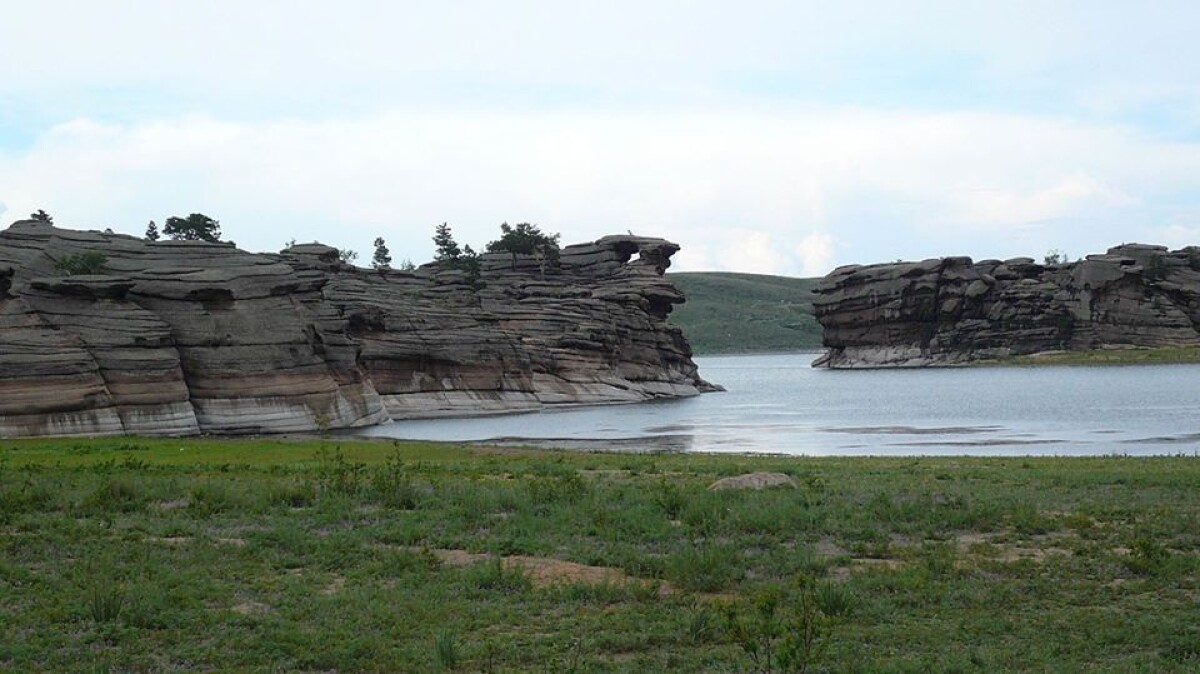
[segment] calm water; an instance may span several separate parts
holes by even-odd
[[[754,452],[823,455],[872,455],[965,454],[981,455],[1200,454],[1200,365],[1073,367],[1027,367],[844,371],[814,370],[808,366],[815,354],[696,358],[705,379],[725,385],[729,392],[708,394],[692,399],[631,405],[578,408],[497,417],[398,422],[370,429],[368,435],[410,439],[499,442],[589,448],[654,449],[714,452]]]

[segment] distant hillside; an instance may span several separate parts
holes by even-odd
[[[821,329],[812,314],[811,292],[819,280],[764,275],[716,272],[697,272],[693,273],[672,273],[667,276],[687,297],[687,302],[676,307],[669,318],[671,322],[683,328],[696,354],[799,351],[818,349],[821,344]]]

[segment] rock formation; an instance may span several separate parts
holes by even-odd
[[[1166,247],[1125,244],[1074,263],[1044,265],[1027,258],[973,262],[965,257],[838,268],[825,277],[815,291],[814,311],[823,328],[823,341],[828,350],[813,366],[834,368],[897,367],[961,364],[972,361],[1055,350],[1080,350],[1119,346],[1200,345],[1200,247],[1190,247],[1171,252]]]
[[[685,336],[665,319],[682,295],[662,276],[678,246],[661,239],[618,235],[563,249],[560,262],[544,272],[532,258],[485,254],[479,279],[431,263],[413,272],[364,270],[341,263],[335,249],[318,244],[297,245],[277,255],[247,253],[227,244],[187,241],[151,242],[124,235],[59,229],[42,222],[20,221],[0,233],[0,437],[94,434],[161,434],[307,432],[363,426],[404,418],[530,410],[553,404],[633,402],[652,398],[694,395],[713,388],[698,377]],[[87,251],[104,254],[103,276],[64,276],[55,263]]]

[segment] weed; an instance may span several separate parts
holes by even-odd
[[[1142,575],[1157,575],[1164,570],[1172,556],[1170,551],[1158,540],[1150,535],[1143,533],[1136,536],[1130,547],[1131,552],[1125,560],[1126,567],[1135,573]]]
[[[457,668],[460,660],[458,641],[457,636],[452,632],[447,630],[439,633],[435,639],[435,654],[437,663],[440,668],[444,670],[453,670]]]
[[[1095,524],[1095,520],[1091,517],[1085,514],[1077,512],[1073,512],[1064,519],[1064,523],[1068,528],[1079,531],[1084,531],[1094,528]]]
[[[539,505],[547,505],[559,503],[576,503],[587,493],[587,483],[575,472],[545,477],[535,477],[528,480],[529,495],[532,502]]]
[[[371,480],[371,489],[373,495],[381,505],[401,510],[413,510],[419,507],[421,500],[424,495],[423,491],[409,476],[403,461],[397,453],[393,453],[384,464],[374,471]]]
[[[282,484],[274,484],[268,495],[268,499],[271,503],[275,503],[294,508],[312,507],[317,501],[316,485],[309,481],[296,482],[290,481]]]
[[[766,587],[758,593],[748,607],[729,606],[726,610],[726,625],[730,635],[750,660],[750,671],[763,673],[786,672],[804,673],[822,657],[837,617],[824,611],[822,597],[829,599],[836,595],[831,591],[818,589],[810,579],[802,577],[797,580],[797,588],[790,592],[785,592],[777,586]],[[840,615],[847,615],[853,606],[845,596],[835,599],[830,608],[840,611]]]
[[[1019,533],[1027,535],[1037,535],[1044,534],[1052,529],[1051,523],[1033,505],[1026,503],[1019,503],[1014,506],[1010,513],[1010,523]]]
[[[715,635],[717,624],[716,617],[711,609],[705,605],[693,599],[688,605],[687,624],[687,635],[689,643],[697,645],[707,642]]]
[[[121,468],[126,471],[144,471],[150,468],[151,464],[143,459],[132,456],[125,456],[120,465]]]
[[[533,585],[527,574],[517,566],[506,567],[501,557],[497,555],[484,561],[473,564],[466,568],[466,577],[468,584],[476,589],[510,595],[527,593]]]
[[[940,578],[945,577],[953,573],[957,555],[957,550],[953,545],[944,543],[928,543],[923,546],[922,564],[925,570],[931,578]]]
[[[671,556],[667,562],[666,573],[669,580],[682,589],[700,592],[715,592],[725,589],[745,575],[739,550],[729,545],[702,545],[689,547]]]
[[[381,562],[381,567],[386,574],[392,577],[416,573],[423,574],[435,571],[441,567],[441,561],[427,549],[422,549],[418,551],[400,550],[387,554]]]
[[[702,536],[712,536],[720,530],[729,513],[721,493],[706,494],[689,502],[682,512],[681,519],[696,534]]]
[[[320,492],[347,495],[357,494],[364,487],[367,470],[366,463],[348,461],[341,448],[337,447],[332,453],[323,448],[317,452],[318,466],[316,472],[316,486]]]
[[[118,584],[106,583],[97,583],[90,588],[87,599],[89,615],[97,624],[114,622],[118,619],[125,605],[126,598],[124,588]]]
[[[239,505],[228,483],[222,481],[209,480],[195,485],[190,489],[188,505],[190,511],[199,517],[207,517],[234,509]]]
[[[143,497],[136,483],[124,477],[105,478],[90,495],[84,498],[81,504],[83,509],[100,513],[128,513],[143,507]]]
[[[857,597],[852,590],[844,585],[827,582],[815,584],[815,598],[818,606],[822,613],[832,618],[843,618],[851,616],[857,605],[858,601]]]
[[[655,502],[663,511],[669,520],[678,520],[688,502],[688,500],[681,487],[677,484],[661,479],[658,483],[655,495]]]

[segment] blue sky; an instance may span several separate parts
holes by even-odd
[[[478,247],[497,234],[499,222],[532,221],[572,242],[630,230],[681,242],[676,268],[815,275],[841,264],[963,254],[979,257],[1039,256],[1053,247],[1075,256],[1131,240],[1181,246],[1200,242],[1200,49],[1194,39],[1200,4],[1179,2],[624,2],[205,2],[44,2],[6,7],[0,46],[0,226],[43,207],[62,225],[141,233],[147,221],[199,211],[220,219],[227,237],[250,250],[277,250],[286,240],[319,240],[369,256],[370,240],[383,235],[397,259],[429,260],[434,225],[449,221],[460,241]]]

